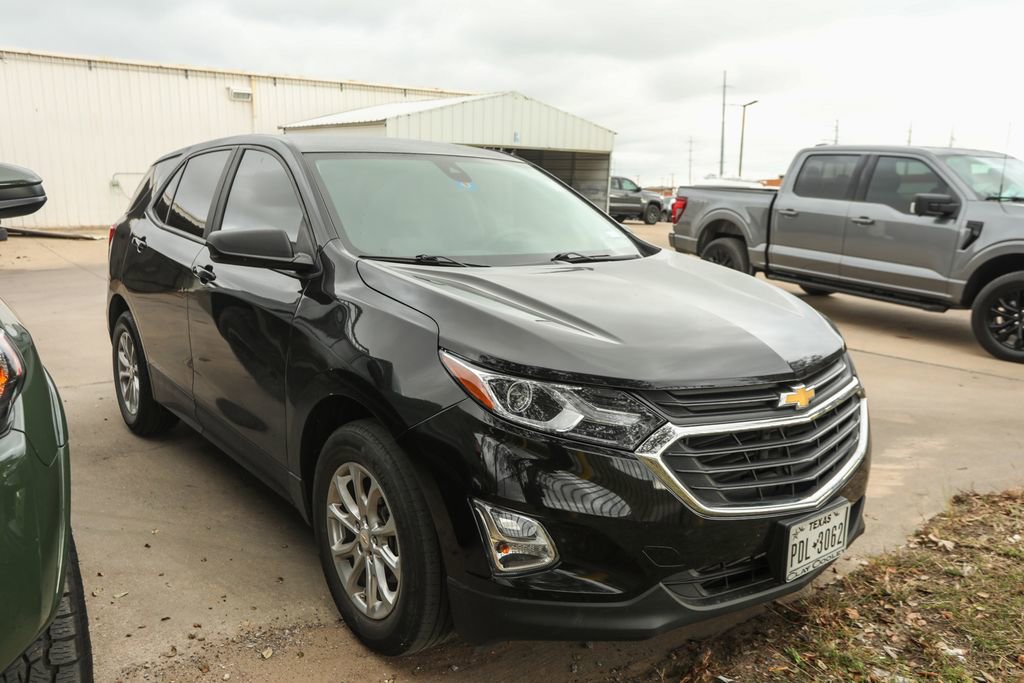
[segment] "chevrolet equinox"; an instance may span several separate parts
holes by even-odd
[[[775,598],[806,586],[861,533],[869,457],[868,404],[842,338],[830,322],[790,294],[737,272],[655,247],[638,239],[558,178],[513,156],[475,148],[401,140],[291,135],[224,138],[168,154],[154,164],[110,235],[108,317],[117,400],[126,426],[141,437],[161,433],[179,420],[200,432],[297,507],[312,525],[326,581],[344,621],[367,646],[383,654],[407,654],[440,642],[453,627],[464,639],[635,639]]]

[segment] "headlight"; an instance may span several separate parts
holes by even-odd
[[[22,385],[24,373],[24,365],[18,351],[10,341],[2,330],[0,330],[0,433],[5,431],[9,421],[9,414]]]
[[[623,392],[609,389],[542,382],[497,373],[479,368],[442,350],[441,361],[466,392],[486,409],[512,422],[544,432],[560,434],[590,442],[632,449],[665,421],[638,400]]]

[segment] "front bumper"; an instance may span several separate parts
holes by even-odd
[[[0,614],[0,672],[24,652],[52,622],[60,603],[69,556],[70,521],[69,506],[70,487],[69,456],[63,412],[56,390],[35,356],[26,357],[28,383],[15,405],[14,426],[0,436]]]
[[[428,471],[436,489],[430,499],[445,562],[455,627],[465,639],[476,642],[500,639],[636,639],[774,599],[804,587],[815,575],[785,584],[772,575],[781,522],[805,516],[807,512],[722,519],[698,515],[662,486],[650,470],[629,453],[577,443],[517,428],[495,418],[467,399],[407,433],[403,444]],[[473,497],[541,520],[558,549],[559,563],[546,570],[515,576],[493,575],[469,501]],[[843,486],[820,505],[822,509],[841,497],[853,503],[850,541],[863,532],[863,500],[870,460],[869,452]]]

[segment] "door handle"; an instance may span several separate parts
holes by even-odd
[[[853,218],[850,220],[854,223],[861,225],[871,225],[875,223],[874,219],[867,217],[863,216],[861,217]]]
[[[215,280],[217,277],[210,264],[203,266],[193,266],[192,271],[193,273],[199,280],[201,284],[205,285]]]
[[[786,208],[784,209],[779,209],[777,212],[779,215],[787,217],[795,217],[799,215],[799,213],[796,209]]]
[[[147,248],[146,240],[146,236],[138,236],[133,234],[131,237],[131,241],[135,248],[137,253],[141,253]]]

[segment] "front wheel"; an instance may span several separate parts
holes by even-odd
[[[983,348],[996,358],[1014,362],[1024,363],[1024,271],[1018,271],[997,278],[984,287],[975,299],[972,309],[972,328],[976,338]]]
[[[334,601],[346,624],[367,647],[383,655],[406,655],[440,643],[450,630],[449,610],[438,541],[416,470],[389,432],[374,420],[359,420],[341,427],[328,438],[317,463],[314,485],[314,525],[322,567]]]
[[[650,225],[657,223],[661,215],[661,210],[659,206],[650,203],[645,210],[643,216],[643,220],[645,224]]]
[[[53,622],[27,650],[4,670],[0,672],[0,683],[21,683],[39,681],[57,681],[69,683],[93,683],[93,670],[91,644],[88,631],[84,589],[73,537],[70,542],[69,564],[63,593]]]
[[[733,237],[721,237],[711,241],[705,246],[700,255],[702,259],[745,273],[750,273],[749,257],[746,248],[741,240]]]

